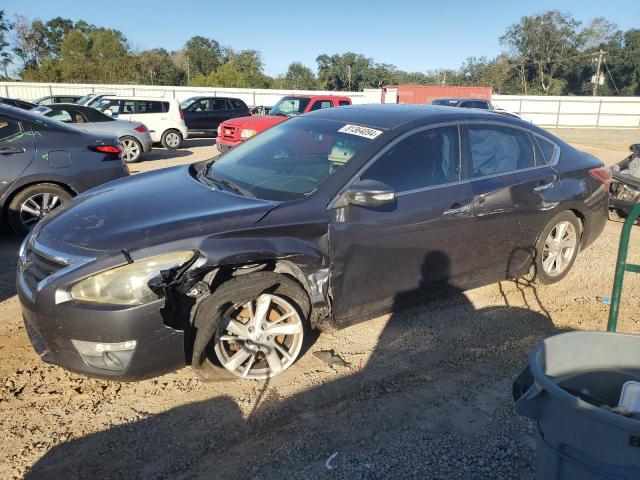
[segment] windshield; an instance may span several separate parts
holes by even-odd
[[[284,97],[270,110],[269,115],[284,115],[289,117],[298,115],[302,114],[309,103],[310,99],[309,98],[293,97]]]
[[[332,120],[307,118],[301,117],[278,125],[241,144],[210,165],[205,176],[221,188],[233,190],[240,194],[268,200],[293,200],[304,196],[312,192],[321,184],[340,170],[358,152],[382,132],[371,128],[351,125]]]
[[[31,108],[31,112],[43,115],[52,110],[47,107],[43,106],[39,106],[32,109]]]
[[[93,98],[94,94],[87,94],[76,101],[75,103],[83,105],[87,102],[92,98]]]
[[[180,102],[180,105],[183,110],[185,110],[186,109],[196,101],[197,99],[196,97],[192,97]]]

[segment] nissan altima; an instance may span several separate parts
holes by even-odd
[[[18,270],[18,290],[27,331],[42,360],[90,375],[125,380],[146,378],[189,365],[201,373],[220,372],[248,379],[265,379],[279,374],[296,362],[311,329],[335,329],[450,289],[460,290],[529,274],[539,283],[556,283],[568,273],[579,252],[599,237],[607,219],[609,172],[597,158],[577,150],[546,131],[521,120],[489,112],[431,106],[369,105],[320,110],[285,122],[258,135],[214,161],[160,170],[113,182],[67,202],[37,225],[21,248]]]

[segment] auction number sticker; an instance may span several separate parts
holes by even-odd
[[[350,134],[359,136],[370,139],[374,139],[378,136],[384,132],[376,129],[351,124],[347,124],[338,130],[338,132]]]

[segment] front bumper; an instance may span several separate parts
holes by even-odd
[[[244,141],[242,140],[234,141],[219,137],[217,137],[216,140],[216,144],[218,147],[222,147],[221,150],[223,149],[227,149],[227,150],[236,146],[242,143]]]
[[[34,288],[28,277],[28,273],[21,259],[18,271],[17,289],[26,330],[34,348],[43,361],[61,366],[66,369],[91,376],[126,381],[141,380],[179,369],[186,365],[184,333],[165,324],[160,310],[164,303],[163,298],[147,305],[129,307],[111,306],[56,300],[56,293],[65,283],[65,277],[76,272],[72,271],[50,281],[40,281],[41,289]],[[135,341],[135,347],[124,369],[95,368],[83,357],[72,343],[72,339],[103,344]]]

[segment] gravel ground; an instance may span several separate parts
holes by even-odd
[[[22,325],[14,287],[17,241],[7,234],[0,236],[0,407],[0,478],[176,478],[274,478],[343,479],[414,478],[447,479],[530,479],[535,446],[532,424],[514,414],[510,386],[536,342],[559,331],[605,329],[608,307],[596,299],[610,293],[621,222],[610,221],[601,237],[579,256],[570,274],[558,284],[543,287],[522,281],[506,281],[384,316],[334,333],[320,335],[299,362],[281,376],[270,381],[203,383],[188,369],[139,383],[118,383],[87,378],[41,363],[31,348]],[[606,130],[558,130],[559,135],[610,163],[623,159],[630,143],[638,140],[638,131]],[[178,152],[154,150],[145,162],[131,166],[137,172],[209,158],[217,153],[211,139],[194,139]],[[640,284],[632,278],[626,282],[619,331],[640,333]],[[631,259],[640,263],[640,228],[633,231]],[[331,349],[344,361],[331,364],[315,352]]]

